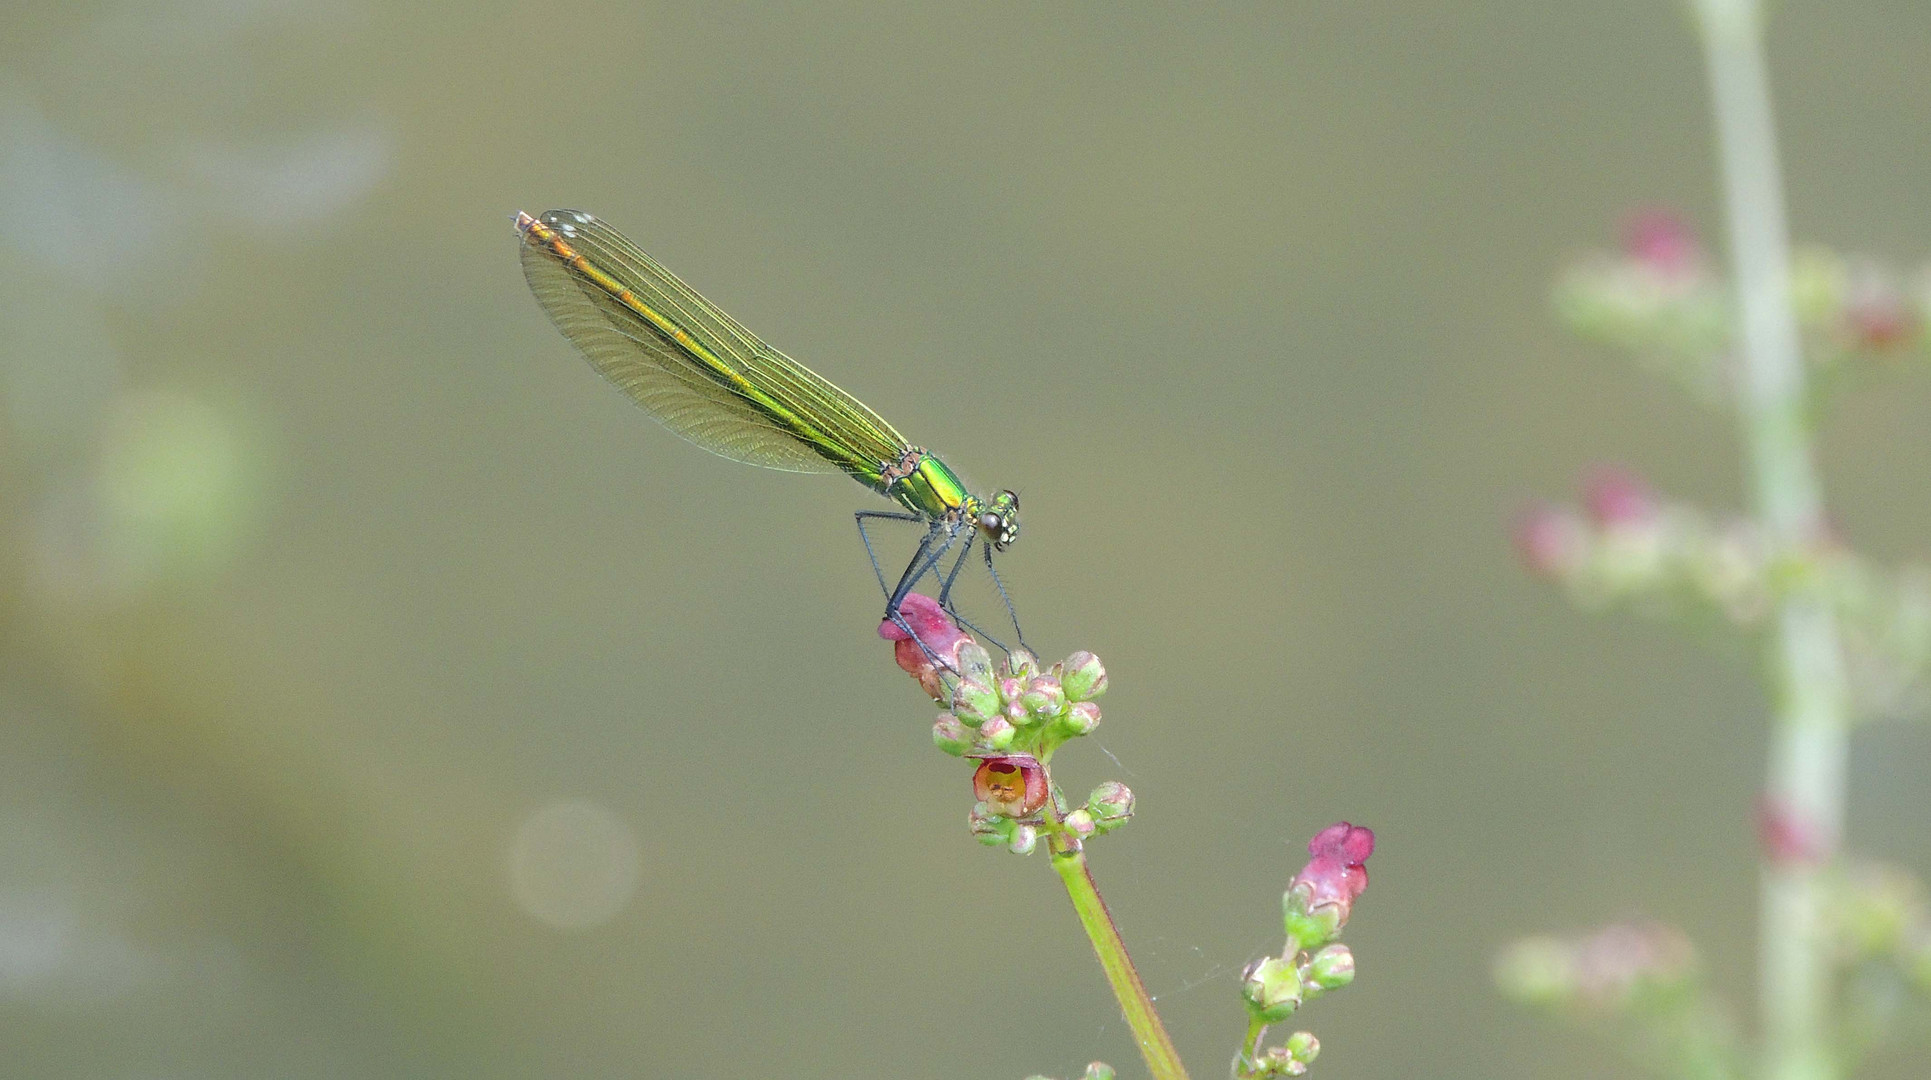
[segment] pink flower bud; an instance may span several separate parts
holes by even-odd
[[[1091,733],[1097,726],[1101,718],[1101,712],[1097,705],[1089,701],[1082,701],[1071,706],[1065,722],[1067,730],[1075,735],[1083,735]]]
[[[1095,835],[1098,827],[1092,815],[1088,810],[1082,808],[1073,811],[1067,815],[1063,823],[1066,828],[1082,839]]]
[[[934,700],[944,702],[948,695],[941,676],[948,671],[955,674],[960,670],[959,649],[968,643],[977,644],[972,637],[957,627],[936,600],[918,593],[909,593],[900,604],[899,615],[911,629],[911,633],[891,619],[882,620],[877,632],[881,638],[894,642],[895,660],[900,667],[913,676]]]
[[[1353,900],[1364,891],[1369,882],[1364,863],[1374,849],[1374,835],[1370,829],[1340,822],[1320,831],[1307,845],[1312,857],[1290,883],[1290,893],[1305,890],[1307,912],[1316,913],[1327,907],[1335,908],[1343,923]]]

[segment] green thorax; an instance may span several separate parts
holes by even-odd
[[[979,500],[970,494],[955,473],[939,459],[921,448],[911,446],[900,460],[882,471],[879,490],[907,509],[933,520],[959,516],[976,517]]]

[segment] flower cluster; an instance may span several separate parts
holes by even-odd
[[[1600,253],[1583,258],[1559,280],[1554,297],[1558,316],[1580,337],[1618,347],[1638,357],[1647,366],[1687,384],[1703,396],[1718,399],[1728,384],[1720,358],[1728,351],[1730,310],[1727,291],[1712,269],[1696,237],[1677,218],[1663,211],[1648,211],[1634,216],[1626,227],[1621,253]]]
[[[1648,922],[1617,923],[1577,937],[1533,937],[1516,942],[1498,957],[1494,975],[1503,993],[1520,1003],[1545,1008],[1618,1032],[1614,1041],[1632,1056],[1669,1075],[1715,1077],[1742,1075],[1734,1027],[1728,1012],[1704,987],[1699,959],[1689,939],[1674,927]]]
[[[1894,716],[1924,712],[1931,704],[1931,574],[1917,568],[1885,573],[1840,546],[1827,543],[1779,558],[1756,525],[1741,519],[1721,523],[1692,507],[1660,501],[1642,481],[1622,471],[1604,467],[1585,484],[1581,509],[1538,504],[1523,514],[1515,530],[1516,549],[1531,572],[1563,584],[1580,605],[1594,609],[1623,604],[1652,616],[1716,621],[1752,632],[1765,626],[1783,590],[1799,581],[1819,585],[1836,607],[1859,715]]]
[[[1773,603],[1769,548],[1756,528],[1744,520],[1719,524],[1692,508],[1659,502],[1642,482],[1619,470],[1601,469],[1586,484],[1582,510],[1539,504],[1522,515],[1516,530],[1516,546],[1529,570],[1564,584],[1579,603],[1594,609],[1624,602],[1657,615],[1712,613],[1737,626],[1757,626],[1767,617]]]
[[[1578,336],[1624,349],[1646,365],[1683,383],[1709,401],[1725,401],[1733,385],[1730,290],[1714,270],[1698,238],[1686,224],[1669,212],[1653,210],[1636,214],[1626,226],[1621,251],[1584,257],[1561,278],[1554,295],[1558,315]],[[1931,320],[1931,269],[1911,278],[1871,261],[1852,261],[1823,249],[1807,248],[1794,254],[1790,284],[1807,360],[1820,375],[1849,370],[1857,359],[1885,360],[1927,350],[1926,323]]]
[[[1631,1009],[1649,998],[1672,995],[1699,976],[1700,965],[1693,945],[1681,931],[1666,925],[1646,922],[1617,923],[1576,937],[1537,936],[1516,942],[1503,952],[1496,965],[1496,979],[1505,994],[1522,1003],[1576,1008],[1590,1013],[1605,1014]]]
[[[1295,876],[1283,896],[1286,945],[1281,954],[1253,961],[1241,973],[1241,990],[1250,1018],[1251,1039],[1236,1063],[1235,1075],[1243,1080],[1302,1075],[1319,1051],[1319,1041],[1307,1031],[1296,1032],[1280,1046],[1262,1048],[1266,1025],[1285,1020],[1309,1000],[1352,983],[1356,969],[1350,949],[1336,940],[1351,914],[1352,905],[1368,885],[1365,862],[1374,849],[1373,831],[1341,821],[1321,831],[1307,844],[1311,858]]]
[[[1098,657],[1083,650],[1044,670],[1030,651],[1012,650],[996,668],[986,650],[954,623],[937,601],[917,593],[907,595],[899,610],[906,626],[888,619],[880,624],[879,635],[893,642],[896,661],[936,700],[949,706],[933,725],[934,743],[945,753],[978,761],[974,777],[975,805],[967,821],[970,832],[984,843],[1030,854],[1043,832],[1076,841],[1115,829],[1131,818],[1135,799],[1125,785],[1110,781],[1096,787],[1081,807],[1069,809],[1053,785],[1047,763],[1064,742],[1094,731],[1102,715],[1093,700],[1105,692],[1109,680]]]

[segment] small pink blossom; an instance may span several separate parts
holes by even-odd
[[[1897,348],[1909,342],[1921,330],[1917,314],[1889,278],[1876,270],[1868,267],[1853,275],[1843,314],[1845,323],[1855,347],[1881,352]]]
[[[1578,565],[1586,555],[1587,538],[1581,523],[1572,512],[1538,502],[1519,514],[1513,533],[1514,544],[1519,555],[1530,572],[1547,577],[1560,577]]]
[[[1590,515],[1597,524],[1606,528],[1641,525],[1653,519],[1657,511],[1656,502],[1647,484],[1633,473],[1614,466],[1600,466],[1592,472],[1584,487],[1585,504]]]
[[[1625,256],[1655,273],[1671,276],[1683,276],[1698,268],[1702,260],[1701,247],[1692,229],[1675,212],[1660,208],[1650,208],[1633,213],[1626,221],[1623,230],[1623,249]]]
[[[909,635],[905,628],[889,618],[881,621],[878,631],[880,638],[894,642],[895,660],[900,667],[915,678],[932,698],[942,700],[945,692],[939,677],[946,666],[955,673],[959,668],[958,650],[973,638],[957,626],[936,600],[918,593],[908,593],[900,604],[899,615],[912,630]]]
[[[1815,864],[1824,860],[1827,844],[1818,827],[1787,804],[1767,795],[1758,799],[1756,819],[1759,842],[1764,858],[1774,865],[1794,865]]]

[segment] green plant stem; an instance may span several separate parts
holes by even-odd
[[[1052,847],[1052,862],[1063,881],[1081,925],[1085,929],[1154,1080],[1187,1080],[1187,1073],[1129,957],[1123,941],[1091,877],[1082,849],[1076,841],[1067,842],[1055,837]]]
[[[1251,1069],[1258,1059],[1261,1052],[1268,1025],[1258,1018],[1250,1017],[1245,1037],[1243,1041],[1243,1051],[1241,1060],[1237,1062],[1236,1076],[1246,1075],[1246,1070]]]
[[[1810,849],[1802,854],[1768,852],[1761,877],[1760,1014],[1763,1047],[1762,1076],[1769,1080],[1832,1080],[1840,1071],[1831,1046],[1830,972],[1823,926],[1821,867],[1835,855],[1842,832],[1849,698],[1836,619],[1817,575],[1801,569],[1826,535],[1820,487],[1813,459],[1804,373],[1796,321],[1790,302],[1788,238],[1763,49],[1762,13],[1757,0],[1695,0],[1706,52],[1722,168],[1737,295],[1741,351],[1738,394],[1747,460],[1763,525],[1785,560],[1797,569],[1781,599],[1770,648],[1777,711],[1765,792],[1766,808]]]

